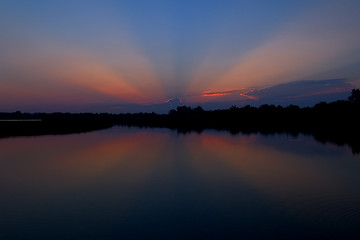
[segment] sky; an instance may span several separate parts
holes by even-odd
[[[166,112],[177,105],[202,106],[206,109],[225,108],[233,105],[288,104],[311,105],[319,101],[329,101],[348,97],[352,88],[360,87],[360,0],[300,0],[288,1],[272,0],[245,1],[239,0],[122,0],[1,0],[0,5],[0,111],[51,112],[55,111],[78,112],[130,112],[145,111]]]

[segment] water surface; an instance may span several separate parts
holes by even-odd
[[[231,135],[226,132],[206,131],[202,133],[180,134],[170,130],[114,127],[110,129],[80,134],[51,136],[21,137],[0,139],[0,239],[215,239],[322,239],[326,238],[349,239],[360,239],[360,156],[352,154],[350,148],[316,142],[311,136],[267,135],[254,134],[248,135]]]

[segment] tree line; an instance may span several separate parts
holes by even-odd
[[[183,106],[170,110],[168,114],[146,113],[122,113],[118,114],[102,113],[23,113],[19,112],[7,113],[0,113],[0,119],[40,119],[42,122],[0,122],[0,136],[25,135],[58,134],[77,132],[82,132],[110,127],[115,125],[145,127],[157,127],[174,129],[181,133],[194,132],[200,132],[206,129],[228,130],[233,134],[242,133],[260,133],[264,134],[285,133],[296,135],[300,133],[313,135],[320,141],[325,142],[330,141],[340,145],[349,144],[355,152],[360,153],[360,143],[359,139],[360,129],[360,89],[353,89],[347,100],[340,100],[329,103],[321,102],[312,107],[301,107],[294,105],[284,107],[279,105],[265,104],[258,107],[248,105],[242,107],[232,106],[228,109],[210,110],[205,110],[200,106],[195,107]]]

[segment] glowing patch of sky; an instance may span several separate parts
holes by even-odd
[[[360,20],[357,10],[360,6],[358,1],[235,1],[198,0],[110,1],[89,0],[85,1],[3,0],[0,4],[0,94],[1,106],[10,108],[28,104],[36,106],[39,102],[68,106],[72,103],[91,104],[156,104],[179,96],[185,101],[207,101],[196,96],[211,92],[226,92],[244,88],[270,86],[279,83],[305,79],[348,78],[353,80],[360,79],[359,64]]]
[[[345,1],[345,3],[330,3],[317,6],[315,9],[292,18],[290,22],[285,24],[273,33],[273,36],[269,36],[267,40],[256,47],[243,54],[238,52],[238,60],[234,62],[218,67],[219,71],[210,71],[212,65],[216,69],[213,56],[206,60],[195,75],[188,92],[202,91],[206,81],[208,85],[206,90],[227,90],[240,87],[269,86],[279,83],[292,81],[312,77],[316,74],[327,71],[330,69],[339,68],[358,61],[360,59],[353,53],[359,53],[360,49],[357,43],[360,41],[360,32],[356,23],[360,23],[360,19],[356,9],[359,9],[360,4],[355,2]],[[328,75],[322,75],[322,77],[341,77],[335,73]],[[346,77],[358,78],[360,74],[347,74]]]

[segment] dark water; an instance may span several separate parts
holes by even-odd
[[[0,239],[331,239],[360,239],[360,157],[352,154],[350,148],[318,143],[310,136],[295,137],[284,135],[231,135],[225,132],[208,131],[184,135],[168,130],[118,128],[88,133],[58,136],[23,137],[0,139]]]

